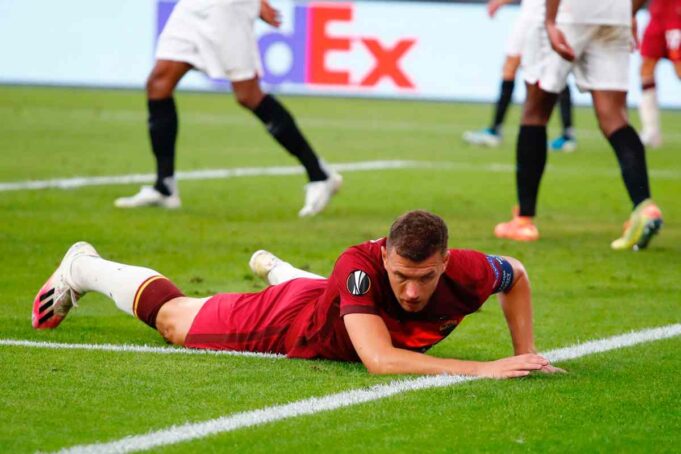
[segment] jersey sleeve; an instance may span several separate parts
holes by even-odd
[[[513,269],[510,263],[502,257],[494,255],[487,255],[478,251],[466,250],[452,250],[447,273],[456,281],[478,296],[481,303],[493,294],[506,291],[510,288],[513,282]]]
[[[376,267],[358,251],[350,249],[340,256],[336,263],[332,273],[334,283],[340,296],[340,317],[353,313],[379,314],[376,303],[378,293],[376,283]]]

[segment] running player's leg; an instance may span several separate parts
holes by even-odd
[[[536,202],[540,183],[546,163],[547,141],[546,127],[558,95],[543,90],[537,85],[528,85],[528,92],[526,101],[524,105],[522,121],[517,143],[517,156],[516,181],[520,216],[534,217],[536,210]]]
[[[272,95],[263,93],[260,87],[258,78],[254,77],[246,80],[231,81],[235,98],[243,107],[251,110],[264,125],[277,142],[299,161],[305,169],[310,183],[306,187],[306,203],[299,213],[300,216],[310,216],[316,214],[326,206],[334,194],[339,190],[342,183],[342,177],[337,173],[325,167],[298,127],[293,117],[285,107]]]
[[[181,345],[191,322],[203,303],[204,299],[188,298],[169,280],[153,269],[122,264],[103,259],[89,243],[80,242],[73,245],[67,252],[58,268],[39,291],[35,299],[33,309],[33,327],[39,329],[56,328],[74,305],[85,293],[93,291],[111,298],[119,309],[136,317],[158,331],[167,339],[175,344]]]
[[[179,192],[174,178],[175,152],[175,146],[178,128],[178,119],[173,94],[175,88],[184,75],[192,68],[188,63],[168,60],[157,60],[148,78],[146,86],[148,114],[148,129],[152,149],[156,162],[156,180],[153,187],[143,186],[140,192],[130,197],[119,198],[115,202],[116,207],[127,208],[155,205],[167,208],[176,208],[180,206]]]
[[[520,241],[533,241],[539,239],[539,233],[533,222],[536,211],[536,204],[540,182],[545,168],[547,151],[547,138],[546,127],[557,98],[557,94],[547,92],[539,88],[538,84],[531,84],[527,83],[527,97],[524,104],[522,120],[516,147],[516,186],[519,207],[511,221],[498,224],[495,228],[495,235],[500,238],[505,238]]]
[[[265,250],[259,250],[254,253],[249,261],[249,266],[255,275],[265,280],[271,285],[275,285],[283,283],[293,279],[301,278],[316,279],[325,279],[324,277],[295,267],[289,263],[282,260],[270,252]]]
[[[626,91],[592,90],[592,96],[594,107],[601,131],[610,142],[616,154],[624,182],[631,200],[634,207],[650,197],[650,193],[644,147],[638,135],[632,126],[628,122],[626,106]]]
[[[516,21],[507,41],[505,59],[502,68],[502,79],[498,97],[495,105],[493,119],[489,127],[478,131],[466,131],[463,136],[463,140],[473,145],[479,145],[495,147],[501,144],[502,136],[502,128],[508,108],[512,100],[516,77],[518,69],[521,63],[521,55],[526,42],[529,25],[529,21],[525,18],[521,15]]]

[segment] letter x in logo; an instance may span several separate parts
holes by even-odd
[[[369,291],[371,284],[370,278],[368,276],[364,271],[359,270],[355,270],[348,275],[346,286],[347,284],[347,290],[353,295],[360,296],[365,294]]]

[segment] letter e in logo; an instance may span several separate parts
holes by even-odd
[[[352,295],[359,296],[366,294],[370,290],[371,282],[369,276],[363,271],[359,270],[355,270],[349,274],[346,284],[347,285],[347,289]]]

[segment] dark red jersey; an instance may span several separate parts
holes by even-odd
[[[493,293],[508,288],[512,280],[512,272],[509,264],[500,258],[469,250],[451,249],[447,268],[440,280],[432,297],[423,310],[417,313],[409,313],[402,309],[390,287],[387,273],[382,262],[381,247],[385,245],[385,239],[360,244],[345,251],[338,259],[324,291],[316,303],[298,316],[294,322],[287,340],[288,355],[294,357],[316,357],[352,361],[359,360],[350,340],[343,321],[343,316],[355,313],[375,314],[382,318],[388,328],[394,347],[424,352],[447,336],[462,320],[465,316],[476,311]]]
[[[410,314],[401,308],[392,292],[382,260],[381,247],[385,245],[385,239],[355,245],[342,253],[328,279],[294,279],[256,293],[216,295],[205,303],[194,321],[185,341],[186,347],[281,353],[293,358],[321,358],[349,361],[359,360],[345,327],[342,316],[355,313],[374,314],[380,316],[387,325],[394,347],[423,352],[446,337],[466,315],[476,311],[493,293],[507,289],[512,282],[513,274],[510,265],[503,259],[468,250],[451,249],[447,268],[441,278],[431,299],[422,311]]]

